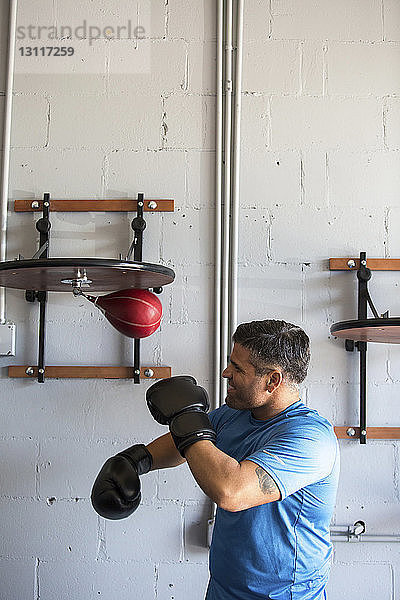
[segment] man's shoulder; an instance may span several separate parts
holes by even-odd
[[[283,424],[283,429],[287,429],[289,431],[298,433],[305,436],[310,435],[316,435],[336,442],[336,437],[333,425],[315,409],[311,408],[300,402],[296,408],[291,411],[288,411],[287,416]]]

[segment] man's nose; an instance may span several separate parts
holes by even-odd
[[[222,373],[222,377],[227,378],[228,378],[232,375],[230,375],[229,366],[227,366]]]

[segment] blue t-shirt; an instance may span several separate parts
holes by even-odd
[[[332,425],[315,410],[308,408],[299,400],[274,417],[266,421],[256,420],[249,410],[234,410],[225,405],[209,414],[217,435],[217,447],[238,461],[249,460],[259,465],[273,478],[281,493],[281,500],[237,512],[230,512],[218,507],[210,552],[210,579],[206,600],[321,600],[326,597],[324,589],[328,579],[332,549],[329,528],[335,502],[339,472],[339,456],[338,443]]]

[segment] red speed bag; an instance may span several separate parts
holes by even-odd
[[[127,289],[114,292],[104,296],[95,297],[91,296],[86,297],[97,306],[109,321],[120,333],[131,338],[143,338],[151,335],[159,327],[162,315],[162,305],[158,298],[154,293],[141,289]]]

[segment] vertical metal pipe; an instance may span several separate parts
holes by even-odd
[[[236,31],[237,52],[235,70],[235,94],[233,138],[232,134],[232,53],[233,16],[232,1],[218,0],[217,13],[217,101],[216,168],[216,238],[215,303],[216,307],[215,348],[215,392],[216,406],[220,405],[226,394],[226,383],[221,380],[221,371],[225,367],[232,334],[236,326],[237,316],[237,283],[238,227],[240,142],[241,94],[243,22],[243,0],[237,0]],[[212,504],[212,516],[208,523],[208,546],[210,546],[217,504]],[[225,103],[223,103],[223,65],[225,61]],[[222,198],[224,198],[224,219],[222,224],[221,211]],[[224,35],[224,15],[225,17],[225,53],[223,57]],[[232,203],[232,230],[230,226],[230,213]],[[222,309],[223,313],[221,321],[221,295],[223,296]],[[233,174],[231,191],[231,165]],[[232,252],[229,250],[232,241]],[[233,161],[230,160],[233,152]],[[223,289],[221,294],[221,284]]]
[[[9,28],[7,58],[7,71],[5,101],[4,123],[3,128],[3,155],[1,181],[0,231],[0,262],[6,261],[6,244],[7,224],[8,202],[9,175],[11,137],[12,106],[15,51],[16,27],[17,15],[17,0],[11,0],[9,11]],[[0,288],[0,323],[4,324],[6,320],[5,288]]]
[[[215,320],[214,331],[214,397],[213,402],[215,408],[221,405],[220,383],[221,375],[220,369],[221,365],[221,272],[222,216],[222,147],[223,125],[222,119],[223,113],[223,0],[217,0],[217,62],[216,85],[217,100],[216,107],[216,165],[215,198],[215,253],[214,290],[215,294],[214,303]]]
[[[224,165],[223,196],[224,200],[223,221],[222,279],[222,304],[221,327],[221,363],[220,367],[222,371],[226,364],[230,347],[229,332],[229,269],[230,247],[230,209],[231,187],[231,133],[232,111],[232,35],[233,25],[232,21],[233,13],[233,4],[232,0],[225,0],[226,4],[225,31],[225,96],[224,127]],[[227,382],[221,378],[221,397],[225,399],[227,388]]]
[[[234,124],[232,146],[233,157],[232,168],[232,206],[231,229],[231,258],[230,263],[231,267],[230,288],[230,317],[229,338],[230,340],[237,326],[238,300],[238,249],[239,227],[239,216],[240,196],[239,192],[240,180],[240,148],[241,126],[241,105],[242,77],[243,33],[243,22],[244,0],[237,0],[236,37],[235,91],[234,94]]]
[[[216,81],[217,85],[216,124],[216,170],[215,225],[215,277],[214,281],[215,291],[215,332],[214,373],[214,407],[216,408],[222,404],[223,385],[221,381],[221,371],[224,354],[220,351],[223,345],[222,308],[221,304],[222,296],[222,277],[223,273],[222,262],[223,228],[222,214],[223,198],[224,146],[224,104],[223,100],[224,82],[224,19],[225,11],[224,0],[217,0],[217,66]],[[208,521],[207,544],[210,548],[217,506],[213,501],[211,508],[211,515]]]

